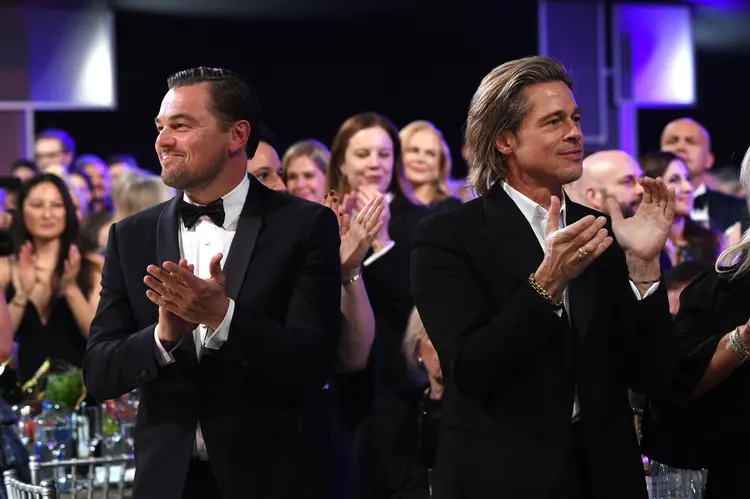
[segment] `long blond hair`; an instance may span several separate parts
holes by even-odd
[[[750,271],[750,259],[748,259],[748,252],[750,252],[750,228],[744,232],[739,242],[731,246],[721,253],[716,262],[715,268],[718,273],[727,276],[731,279],[735,279],[741,277]],[[750,149],[749,147],[744,156],[740,172],[740,181],[746,192],[750,192]]]

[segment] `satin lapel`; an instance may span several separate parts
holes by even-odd
[[[242,286],[255,246],[262,227],[264,210],[264,202],[269,190],[253,176],[249,174],[250,186],[240,217],[234,238],[223,269],[226,277],[226,295],[236,301]]]
[[[583,273],[573,280],[569,285],[570,314],[578,335],[582,339],[589,330],[596,307],[600,284],[595,261],[585,269]],[[567,217],[566,224],[570,225],[591,213],[583,207],[567,199],[566,203]]]
[[[182,256],[180,252],[179,243],[180,220],[178,211],[180,200],[183,200],[183,191],[178,191],[174,198],[166,204],[159,218],[157,228],[157,259],[156,264],[161,267],[165,261],[178,262]],[[186,337],[173,352],[174,357],[180,364],[188,366],[192,369],[198,369],[198,361],[194,342],[191,334],[190,337]]]
[[[498,182],[488,194],[482,198],[485,214],[485,224],[479,228],[479,232],[502,258],[509,270],[516,273],[525,278],[537,269],[544,257],[544,253],[528,221],[513,201],[501,187]]]

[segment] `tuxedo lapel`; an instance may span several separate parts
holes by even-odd
[[[157,242],[156,246],[157,260],[156,264],[161,268],[166,260],[167,261],[178,263],[181,258],[179,243],[180,220],[179,211],[179,204],[183,197],[182,191],[178,191],[174,198],[166,204],[159,217],[157,224]],[[198,361],[194,343],[191,334],[189,338],[185,338],[173,352],[174,357],[182,364],[189,366],[196,370],[198,366]]]
[[[245,202],[242,209],[233,241],[223,269],[226,280],[226,292],[228,297],[236,301],[240,291],[246,275],[248,267],[252,257],[256,242],[262,227],[264,211],[264,202],[269,190],[264,186],[253,176],[249,175],[250,184]]]
[[[528,221],[520,210],[498,182],[487,195],[482,198],[485,214],[485,223],[480,228],[480,234],[503,259],[507,264],[507,270],[526,278],[538,268],[544,257],[544,253]]]
[[[592,262],[581,275],[571,281],[568,286],[571,318],[581,340],[589,330],[593,317],[599,293],[599,279],[596,270],[596,263]],[[572,202],[568,199],[566,203],[567,217],[566,224],[570,225],[590,214],[582,206]]]

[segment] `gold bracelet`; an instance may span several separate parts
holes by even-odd
[[[536,280],[533,273],[529,276],[528,280],[531,285],[535,291],[539,294],[549,303],[556,309],[561,309],[564,305],[564,299],[562,298],[556,300],[550,295],[548,291],[543,288]]]

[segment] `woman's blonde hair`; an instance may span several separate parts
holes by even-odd
[[[428,337],[427,333],[416,307],[411,312],[402,344],[404,353],[410,366],[414,367],[418,367],[419,357],[419,343]]]
[[[296,142],[286,150],[282,159],[282,179],[285,184],[287,182],[288,168],[291,162],[300,157],[306,157],[310,159],[323,174],[325,177],[330,161],[331,153],[325,145],[318,141],[313,139]]]
[[[486,194],[497,180],[504,180],[508,174],[506,157],[496,148],[495,140],[502,131],[517,134],[529,109],[529,105],[523,93],[524,88],[529,85],[561,81],[572,89],[572,82],[564,66],[558,60],[544,56],[533,56],[507,62],[495,68],[483,78],[471,101],[465,129],[465,141],[469,174],[469,183],[479,195]]]
[[[441,131],[432,123],[426,120],[416,120],[403,127],[399,133],[400,140],[403,148],[408,148],[408,144],[411,139],[416,133],[424,131],[432,132],[437,138],[440,144],[440,156],[438,168],[438,175],[435,186],[436,193],[435,200],[441,200],[451,195],[451,190],[448,184],[448,180],[452,167],[452,162],[450,150]]]
[[[750,228],[744,232],[739,242],[729,247],[720,254],[716,262],[715,268],[718,273],[727,276],[731,279],[742,277],[750,271],[750,259],[747,258],[750,251]],[[746,192],[750,192],[750,149],[749,147],[744,156],[740,172],[740,181],[742,186]]]
[[[114,221],[116,222],[171,199],[175,194],[175,190],[163,183],[160,177],[143,171],[125,171],[118,179],[113,189]]]

